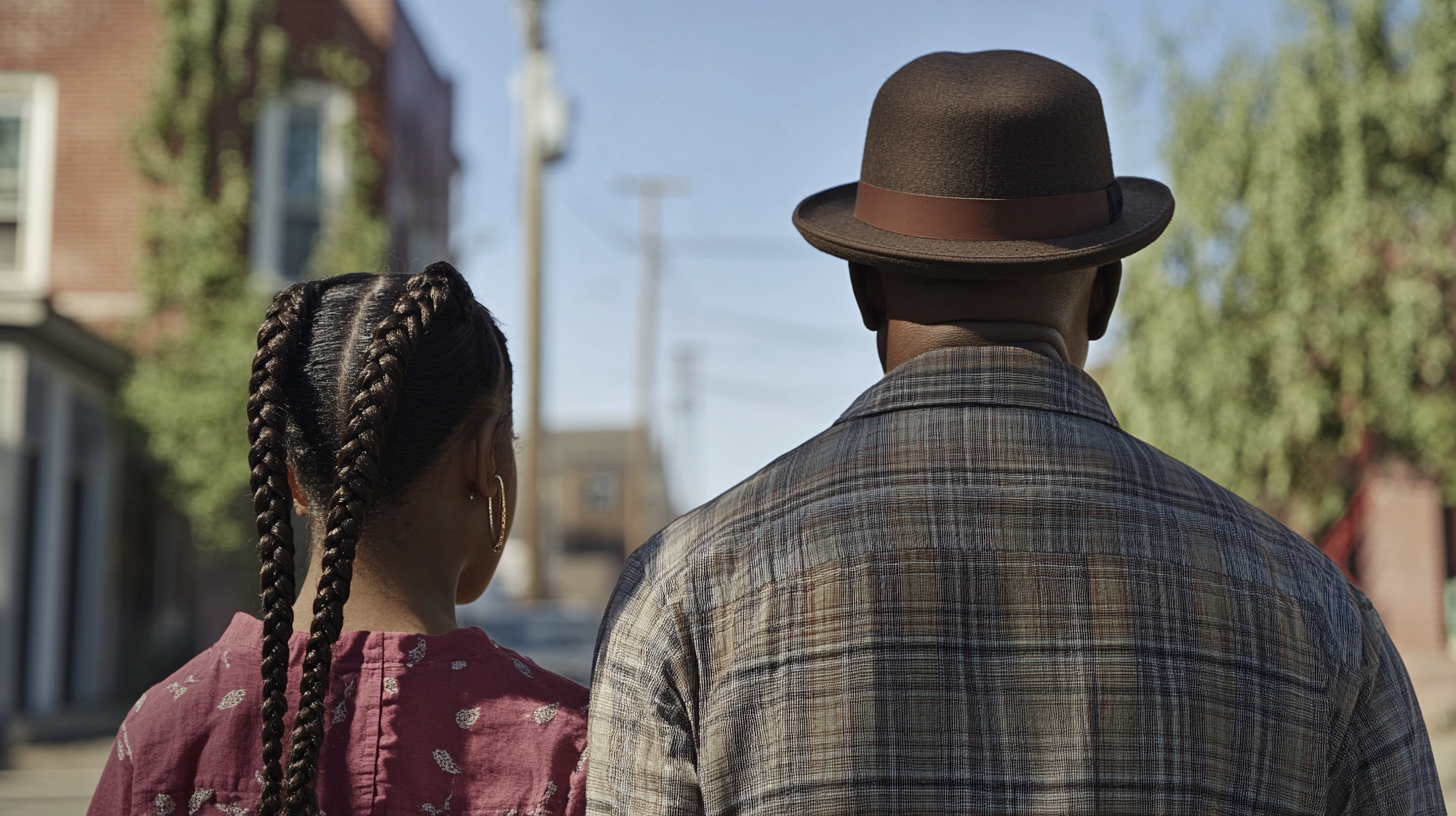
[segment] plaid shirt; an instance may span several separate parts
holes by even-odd
[[[590,727],[588,814],[1444,814],[1427,732],[1403,664],[1368,600],[1315,548],[1258,510],[1189,468],[1121,431],[1097,385],[1080,370],[1018,348],[939,349],[908,361],[866,392],[831,428],[659,533],[630,558],[598,637]]]

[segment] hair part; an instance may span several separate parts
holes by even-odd
[[[382,504],[398,500],[434,464],[460,428],[479,415],[508,410],[512,372],[504,335],[455,268],[441,261],[414,276],[357,274],[297,284],[277,295],[260,329],[249,398],[250,461],[258,530],[264,624],[263,657],[263,740],[264,786],[259,816],[319,812],[314,784],[324,733],[325,703],[330,682],[332,649],[341,632],[359,537],[371,514]],[[286,774],[281,765],[290,635],[292,628],[294,546],[289,512],[292,496],[285,476],[290,465],[310,503],[320,508],[327,489],[322,558]],[[397,413],[410,419],[395,425]]]

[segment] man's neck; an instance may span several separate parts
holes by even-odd
[[[886,373],[920,354],[943,348],[997,346],[1012,346],[1025,349],[1060,361],[1075,364],[1064,337],[1053,328],[1038,324],[1021,322],[961,321],[940,324],[924,325],[892,318],[886,327],[881,328],[884,352],[882,359]]]

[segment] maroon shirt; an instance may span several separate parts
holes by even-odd
[[[334,648],[333,670],[317,789],[325,814],[491,814],[583,814],[587,689],[492,641],[481,629],[470,627],[435,636],[397,633],[345,632]],[[142,696],[127,714],[88,811],[91,816],[149,814],[255,814],[261,792],[261,621],[239,613],[219,642]],[[296,632],[290,640],[290,729],[307,635]]]

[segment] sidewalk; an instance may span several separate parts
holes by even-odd
[[[1456,661],[1443,654],[1405,655],[1404,661],[1421,705],[1447,805],[1447,811],[1456,812]]]
[[[100,738],[80,741],[12,746],[10,754],[12,768],[0,771],[0,816],[83,816],[107,758],[114,745],[114,738]]]

